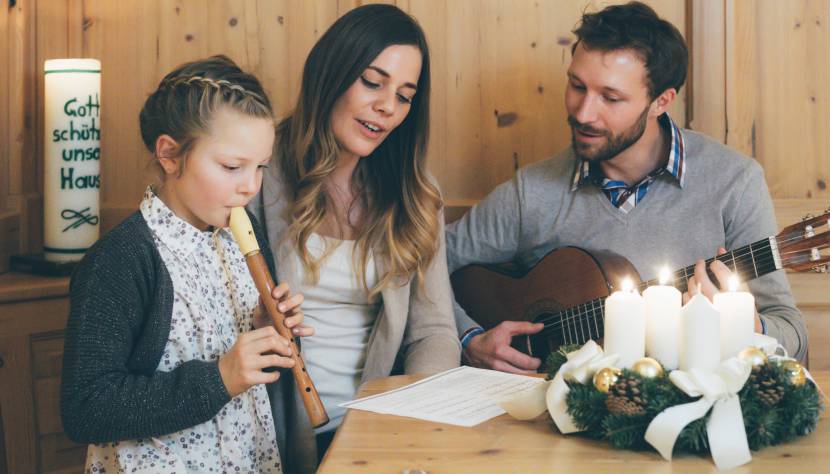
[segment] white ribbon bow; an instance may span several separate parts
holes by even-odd
[[[578,350],[567,354],[568,361],[561,366],[553,380],[547,383],[541,383],[528,390],[502,401],[501,406],[513,417],[522,420],[532,419],[537,417],[547,409],[560,432],[567,434],[582,431],[574,425],[573,420],[567,412],[566,398],[570,390],[565,380],[572,380],[583,384],[590,380],[596,371],[602,368],[611,366],[619,360],[619,355],[605,355],[602,349],[594,340],[590,340]]]
[[[718,469],[729,469],[745,464],[751,460],[738,393],[746,382],[751,372],[751,365],[736,358],[730,358],[722,363],[715,373],[693,369],[687,372],[677,370],[670,372],[669,379],[681,390],[692,397],[701,396],[697,401],[668,408],[655,417],[646,431],[645,438],[666,460],[671,460],[673,450],[676,440],[683,428],[693,421],[702,418],[712,407],[712,413],[707,422],[707,433],[712,457]]]

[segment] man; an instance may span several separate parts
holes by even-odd
[[[496,263],[514,260],[528,268],[554,248],[572,245],[594,250],[608,249],[629,259],[644,279],[654,278],[658,267],[670,263],[673,269],[699,262],[689,286],[695,293],[699,283],[702,292],[711,298],[718,288],[708,277],[702,259],[727,248],[734,249],[777,233],[772,204],[761,167],[754,161],[698,133],[678,128],[666,112],[686,78],[688,52],[680,32],[644,4],[634,2],[583,16],[572,51],[565,100],[573,145],[554,157],[519,170],[512,180],[502,184],[463,218],[447,227],[447,251],[450,272],[471,263]],[[512,336],[539,332],[543,324],[507,321],[485,332],[456,303],[456,318],[466,364],[517,373],[535,371],[543,362],[509,347]],[[807,348],[806,328],[792,298],[786,275],[779,270],[748,283],[757,305],[756,330],[776,337],[794,357],[803,358]],[[717,260],[710,267],[721,285],[731,272]]]

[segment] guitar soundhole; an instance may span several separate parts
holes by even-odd
[[[560,347],[562,343],[560,332],[543,329],[540,333],[520,338],[520,344],[514,343],[514,347],[521,346],[516,348],[523,352],[540,359],[543,363],[538,370],[544,371],[545,364],[549,355]],[[556,316],[556,313],[544,312],[537,315],[533,320],[535,322],[545,322]]]

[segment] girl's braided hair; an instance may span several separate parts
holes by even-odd
[[[147,99],[140,113],[139,118],[142,140],[149,151],[154,154],[158,136],[165,134],[170,136],[178,143],[177,156],[184,158],[192,147],[196,139],[209,132],[211,120],[218,108],[225,107],[252,117],[274,119],[274,113],[271,104],[259,80],[254,76],[241,70],[232,60],[222,55],[183,64],[165,76],[156,89]]]

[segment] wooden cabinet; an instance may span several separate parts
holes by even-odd
[[[65,436],[61,425],[59,408],[60,392],[60,379],[63,349],[63,334],[69,310],[68,291],[68,278],[48,278],[10,273],[0,276],[0,374],[0,473],[66,473],[83,472],[87,446],[74,443]]]

